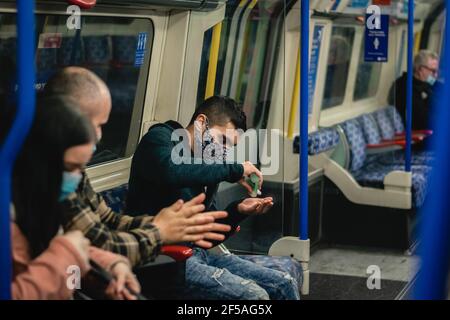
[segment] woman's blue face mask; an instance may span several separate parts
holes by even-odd
[[[82,174],[79,172],[70,172],[64,171],[63,174],[61,189],[59,200],[61,202],[67,199],[68,196],[72,193],[76,192],[77,189],[82,179]]]

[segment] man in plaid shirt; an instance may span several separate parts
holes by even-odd
[[[93,190],[86,172],[83,179],[78,188],[77,192],[72,194],[61,204],[63,209],[63,226],[65,231],[76,230],[81,230],[94,246],[128,257],[133,266],[138,266],[154,259],[158,254],[162,244],[170,244],[182,242],[194,242],[198,246],[205,248],[213,247],[211,241],[224,241],[224,235],[218,232],[230,232],[230,226],[214,223],[215,220],[226,217],[228,213],[221,211],[203,213],[205,194],[200,195],[189,202],[178,201],[171,206],[162,210],[155,216],[144,216],[134,217],[118,214],[108,207],[104,199]],[[111,98],[109,90],[104,82],[89,70],[77,67],[70,67],[62,70],[50,79],[45,88],[44,95],[51,95],[56,94],[65,95],[75,100],[80,109],[90,118],[100,141],[102,131],[101,127],[107,123],[111,109]]]

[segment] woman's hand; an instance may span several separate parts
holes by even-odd
[[[141,289],[140,285],[137,279],[131,270],[130,266],[125,262],[117,262],[110,271],[115,280],[111,282],[106,290],[106,294],[113,299],[118,300],[135,300],[138,298],[128,289],[130,289],[135,293],[140,293]]]

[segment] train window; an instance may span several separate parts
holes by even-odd
[[[332,30],[332,35],[330,41],[330,47],[327,65],[327,70],[322,109],[324,110],[341,105],[344,101],[346,91],[353,46],[355,34],[355,29],[352,27],[334,26]]]
[[[382,63],[366,62],[364,60],[364,50],[365,44],[363,39],[361,50],[355,86],[354,95],[354,101],[358,101],[364,99],[370,98],[375,96],[378,90],[382,67]]]
[[[36,90],[42,90],[50,77],[59,70],[68,66],[80,66],[90,69],[105,81],[111,91],[112,101],[112,109],[109,121],[103,128],[103,136],[90,165],[95,165],[132,156],[139,139],[141,118],[144,106],[145,91],[148,74],[153,36],[153,25],[151,20],[143,18],[88,16],[82,17],[80,30],[67,30],[67,16],[39,14],[36,18],[37,34],[37,45],[36,56],[37,78]],[[15,100],[14,90],[16,43],[16,14],[0,14],[0,62],[2,73],[2,88],[6,79],[6,85],[9,89],[11,102]],[[3,65],[9,66],[6,70]]]
[[[271,95],[274,82],[277,58],[280,51],[283,34],[283,22],[285,10],[290,10],[296,1],[228,1],[224,20],[223,20],[214,93],[231,97],[243,105],[248,118],[248,127],[265,128],[269,111]],[[208,30],[205,34],[203,51],[197,97],[199,102],[204,99],[210,52],[212,30]]]

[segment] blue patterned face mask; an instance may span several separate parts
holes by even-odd
[[[61,186],[61,190],[59,200],[61,202],[65,200],[72,193],[76,192],[77,189],[82,179],[82,174],[78,172],[74,173],[65,171],[63,174],[63,177]]]

